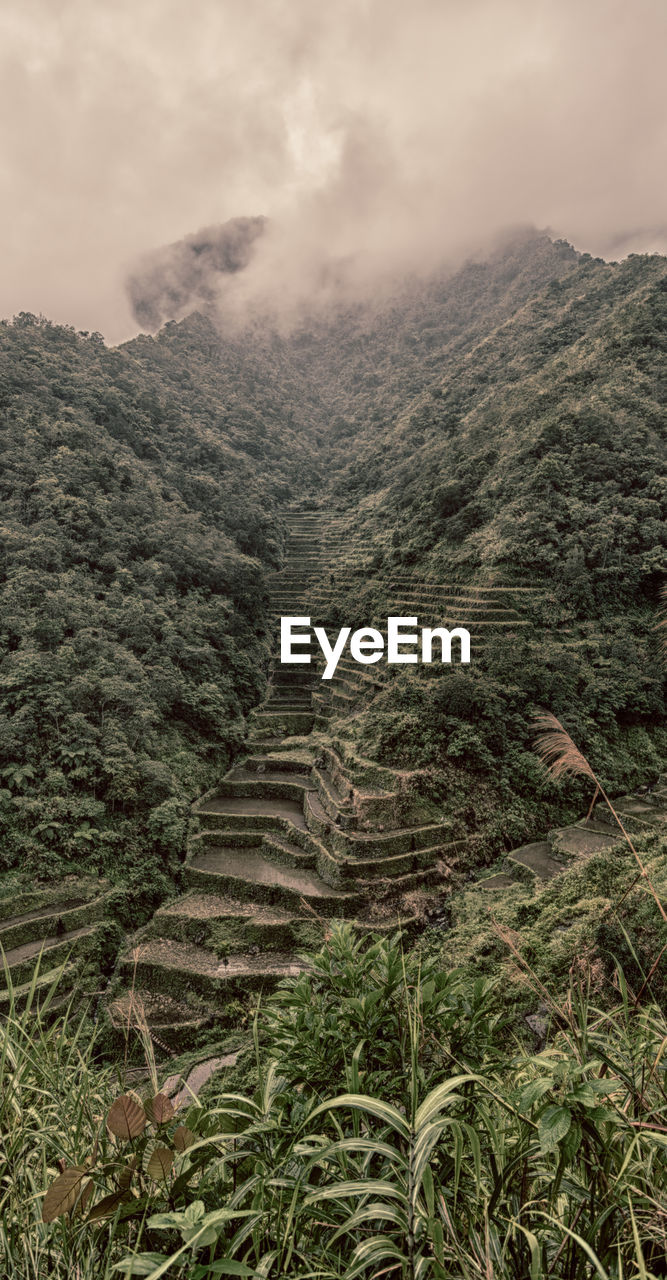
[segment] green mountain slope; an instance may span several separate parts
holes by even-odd
[[[651,630],[665,561],[664,510],[665,260],[654,256],[605,265],[541,234],[510,241],[487,262],[470,263],[456,274],[409,280],[368,301],[316,312],[289,334],[255,324],[245,333],[227,333],[211,309],[109,351],[101,339],[24,316],[0,328],[0,408],[4,446],[3,648],[0,657],[0,770],[4,771],[5,864],[44,868],[84,854],[103,863],[150,847],[161,861],[182,848],[184,804],[225,767],[243,739],[243,716],[260,698],[267,661],[264,573],[280,563],[284,511],[290,502],[311,502],[340,519],[330,553],[334,584],[331,622],[367,623],[383,604],[386,584],[410,576],[432,582],[527,582],[538,588],[528,631],[488,646],[467,671],[411,671],[343,726],[365,752],[386,761],[458,771],[446,784],[469,810],[469,792],[484,783],[491,811],[521,790],[542,794],[526,763],[531,711],[539,704],[565,715],[610,782],[629,783],[656,763],[653,739],[663,711],[661,670]],[[356,577],[346,567],[346,545],[356,546]]]
[[[504,320],[491,310],[484,334],[473,323],[453,342],[440,325],[438,359],[422,354],[419,392],[396,397],[381,417],[355,424],[355,454],[335,483],[335,491],[353,508],[355,524],[376,549],[399,527],[401,544],[383,558],[386,565],[418,565],[428,576],[494,570],[567,584],[583,611],[605,607],[610,601],[629,602],[655,590],[665,570],[665,354],[667,342],[667,276],[665,259],[632,257],[620,265],[585,259],[570,261],[569,270],[540,288]],[[425,297],[422,330],[436,332],[437,309]]]
[[[285,425],[287,395],[263,355],[228,349],[226,364],[210,322],[199,317],[124,351],[109,351],[100,339],[23,315],[0,329],[0,426],[2,449],[3,555],[0,597],[2,636],[0,655],[0,773],[4,834],[2,865],[42,874],[80,860],[107,870],[134,867],[150,882],[151,857],[159,867],[182,852],[187,802],[223,770],[244,737],[243,716],[261,697],[268,655],[265,633],[263,570],[279,561],[281,532],[279,507],[294,481],[297,459],[310,459],[308,442]],[[206,379],[214,364],[216,382]]]

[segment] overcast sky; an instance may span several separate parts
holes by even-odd
[[[667,248],[667,0],[0,0],[0,316],[28,309],[120,341],[135,330],[123,289],[124,275],[138,254],[239,214],[268,214],[281,228],[280,252],[258,253],[254,270],[263,287],[282,291],[287,277],[308,279],[309,262],[343,255],[374,271],[458,258],[513,223],[547,226],[582,249],[608,256]]]

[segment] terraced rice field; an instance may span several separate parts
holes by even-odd
[[[65,1001],[75,992],[77,978],[88,955],[103,929],[107,887],[98,881],[82,879],[64,885],[58,890],[50,889],[38,890],[1,903],[0,930],[1,959],[11,982],[11,989],[3,983],[0,989],[0,1012],[7,1011],[13,998],[15,1009],[21,1009],[29,997],[39,1001],[49,992],[54,982],[58,978],[58,1003]],[[39,958],[39,972],[32,992],[32,978]]]
[[[320,681],[321,668],[275,665],[267,698],[252,718],[246,758],[230,771],[215,793],[204,797],[192,809],[195,828],[186,872],[187,892],[161,908],[120,958],[118,972],[122,985],[109,1011],[116,1027],[125,1026],[137,1001],[158,1045],[173,1050],[229,1025],[229,1012],[251,992],[265,992],[300,969],[299,948],[320,944],[333,918],[347,918],[361,930],[417,927],[425,904],[445,891],[466,843],[449,839],[440,814],[415,797],[414,775],[350,755],[327,732],[332,717],[353,715],[388,677],[343,657],[332,681]],[[415,613],[424,625],[455,623],[468,627],[478,644],[529,625],[533,588],[518,586],[433,584],[401,576],[383,583],[377,594],[378,619],[391,613]],[[313,625],[328,625],[328,609],[334,592],[329,566],[337,557],[335,523],[314,512],[293,513],[284,567],[271,581],[276,641],[280,616],[310,614]],[[516,874],[545,880],[559,873],[570,859],[615,842],[618,833],[596,819],[555,833],[510,855],[502,872],[479,882],[481,890],[512,886]],[[364,577],[364,561],[359,549],[348,545],[336,572]]]

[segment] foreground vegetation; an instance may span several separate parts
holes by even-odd
[[[449,929],[430,931],[407,953],[400,936],[359,939],[350,923],[331,923],[324,947],[302,956],[303,972],[286,980],[255,1013],[253,1043],[237,1059],[224,1092],[215,1089],[177,1110],[161,1088],[148,1027],[139,1021],[128,1036],[140,1035],[146,1057],[146,1075],[139,1093],[129,1088],[126,1069],[100,1066],[100,1033],[70,1005],[59,1017],[56,986],[37,1004],[38,969],[22,1012],[11,1000],[0,1054],[1,1236],[7,1277],[168,1276],[209,1280],[218,1275],[434,1278],[438,1280],[508,1280],[521,1275],[534,1280],[657,1280],[667,1268],[667,1023],[664,1015],[667,840],[657,831],[632,836],[618,818],[619,844],[524,895],[520,883],[485,908],[479,887],[476,910],[466,894],[454,896]],[[543,716],[537,748],[553,776],[584,775],[609,804],[600,781],[557,720]]]
[[[538,1053],[525,1044],[508,1018],[498,985],[467,970],[444,971],[439,958],[403,953],[399,938],[362,944],[341,924],[320,952],[307,956],[308,972],[288,982],[257,1012],[254,1047],[236,1068],[233,1092],[214,1092],[175,1116],[154,1075],[138,1097],[95,1061],[94,1031],[71,1009],[51,1024],[32,1010],[8,1018],[0,1066],[3,1173],[0,1188],[4,1274],[10,1278],[136,1275],[211,1279],[216,1276],[426,1276],[475,1280],[479,1277],[644,1280],[663,1275],[667,1259],[667,1096],[664,1085],[667,1024],[651,997],[650,979],[638,1001],[619,968],[594,1000],[591,967],[583,964],[551,1005],[549,1043]]]

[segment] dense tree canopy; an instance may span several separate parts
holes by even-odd
[[[257,358],[228,351],[228,364],[218,361],[214,388],[205,376],[220,348],[210,322],[194,317],[185,329],[138,341],[131,350],[109,351],[98,335],[84,335],[25,314],[0,328],[0,415],[3,518],[0,677],[0,764],[5,830],[3,864],[45,872],[81,857],[106,868],[156,856],[162,863],[182,851],[187,801],[223,771],[244,738],[243,716],[261,697],[268,658],[262,569],[279,562],[281,530],[277,509],[291,489],[294,464],[278,383],[251,403]]]

